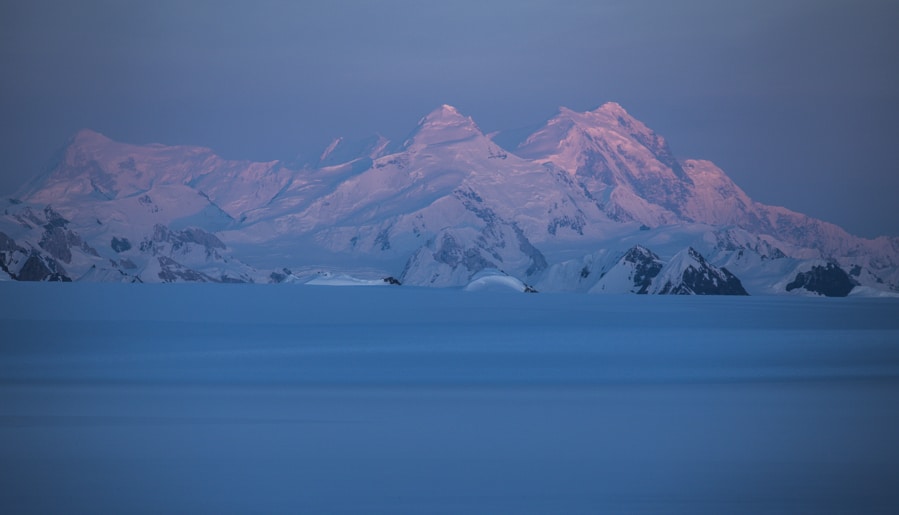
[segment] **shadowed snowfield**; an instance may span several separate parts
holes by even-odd
[[[310,286],[50,284],[0,283],[0,513],[895,513],[899,508],[899,305],[896,299],[769,297],[670,297],[525,294],[392,287],[344,288]]]

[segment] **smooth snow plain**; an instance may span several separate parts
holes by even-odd
[[[664,297],[625,295],[529,294],[393,287],[340,288],[302,285],[207,285],[27,284],[0,282],[0,513],[896,513],[899,509],[899,303],[896,299],[777,297]]]

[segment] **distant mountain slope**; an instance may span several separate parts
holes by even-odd
[[[856,284],[882,291],[899,290],[899,238],[858,239],[833,225],[784,209],[754,202],[715,165],[705,160],[678,160],[664,140],[614,102],[582,114],[564,108],[511,152],[495,144],[471,119],[446,104],[422,118],[408,140],[397,144],[378,137],[355,143],[336,139],[315,164],[296,170],[276,161],[263,163],[225,160],[206,148],[118,143],[87,129],[76,134],[61,153],[57,165],[6,203],[0,223],[0,258],[6,278],[49,278],[58,264],[71,280],[193,280],[277,282],[311,277],[320,270],[366,276],[398,277],[405,285],[464,286],[483,270],[495,270],[543,290],[663,292],[654,285],[610,283],[612,277],[639,274],[625,255],[635,247],[666,266],[694,255],[694,267],[716,284],[731,284],[720,268],[753,293],[787,293],[785,286],[816,264],[829,263],[849,275]],[[601,281],[589,269],[616,263],[620,270]],[[690,293],[740,293],[736,288],[717,289],[706,286],[690,288]],[[65,226],[47,228],[57,216]]]

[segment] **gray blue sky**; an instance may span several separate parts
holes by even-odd
[[[261,160],[316,156],[333,136],[364,137],[377,131],[392,139],[402,138],[423,115],[442,103],[453,104],[488,131],[538,125],[553,115],[560,105],[583,111],[614,100],[668,139],[677,156],[712,159],[756,200],[788,207],[840,225],[859,235],[899,234],[899,172],[895,156],[899,133],[899,30],[899,4],[893,0],[463,0],[446,1],[394,0],[214,1],[0,1],[0,191],[11,192],[42,169],[73,132],[87,126],[120,141],[210,146],[224,157]]]

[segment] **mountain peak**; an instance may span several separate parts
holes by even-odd
[[[453,106],[447,104],[443,104],[431,112],[419,121],[419,126],[427,124],[459,124],[466,123],[474,125],[472,118],[463,115]]]
[[[592,112],[597,113],[612,114],[618,116],[630,116],[629,114],[619,103],[610,101],[603,104]]]
[[[643,144],[653,144],[655,134],[639,121],[630,116],[622,106],[615,102],[606,102],[594,110],[581,112],[562,106],[557,115],[548,121],[545,126],[529,136],[518,148],[518,153],[523,157],[535,159],[544,159],[555,155],[558,165],[567,166],[573,170],[577,168],[575,161],[559,156],[560,152],[564,153],[567,149],[574,152],[576,157],[587,147],[595,147],[597,135],[585,136],[588,132],[609,131],[639,140]],[[558,162],[559,157],[565,162]]]
[[[899,239],[862,240],[832,225],[794,212],[753,201],[713,164],[700,161],[678,161],[661,138],[614,102],[579,113],[563,108],[512,154],[502,150],[479,130],[473,120],[450,105],[440,105],[423,118],[402,149],[375,135],[362,141],[338,138],[312,163],[300,170],[277,163],[227,160],[202,147],[116,142],[91,129],[76,132],[48,171],[21,189],[0,215],[0,280],[51,277],[51,263],[65,263],[66,278],[94,280],[247,280],[271,282],[304,278],[323,265],[336,271],[357,270],[402,278],[403,284],[418,286],[461,286],[473,282],[484,269],[497,269],[550,291],[723,294],[744,292],[736,274],[758,293],[787,293],[786,287],[803,282],[799,291],[811,291],[808,271],[832,258],[849,277],[878,295],[899,292]],[[155,236],[159,225],[171,234],[196,227],[178,241]],[[49,203],[58,214],[40,213]]]
[[[92,146],[105,144],[110,142],[113,140],[98,132],[88,128],[84,128],[77,131],[70,140],[70,145],[87,146]]]
[[[416,131],[406,146],[416,143],[425,145],[447,143],[465,140],[480,136],[485,137],[472,118],[462,115],[454,106],[443,104],[420,120]]]
[[[563,106],[559,108],[559,113],[548,123],[558,125],[588,127],[604,127],[619,131],[623,129],[625,133],[639,132],[646,133],[651,132],[646,126],[632,116],[619,104],[615,102],[607,102],[592,111],[579,112]]]

